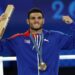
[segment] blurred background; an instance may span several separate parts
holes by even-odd
[[[11,17],[5,32],[3,38],[7,38],[14,34],[19,33],[25,32],[28,28],[28,24],[27,26],[26,21],[28,11],[32,8],[39,8],[43,11],[45,16],[45,20],[44,29],[51,30],[56,30],[61,31],[68,34],[72,34],[72,29],[71,31],[70,25],[67,25],[62,21],[61,16],[66,15],[68,15],[75,20],[75,0],[0,0],[0,16],[5,10],[7,5],[9,4],[13,4],[15,7],[15,9]],[[75,61],[74,59],[71,59],[67,60],[60,60],[59,66],[60,65],[59,71],[59,75],[75,75]],[[9,61],[11,62],[3,62],[4,66],[4,75],[17,75],[17,68],[16,61],[11,61],[13,62]],[[75,54],[75,50],[64,50],[60,52],[60,56],[61,54],[64,55],[73,55]],[[7,56],[11,56],[11,54],[10,53],[6,53],[7,51],[2,55]]]

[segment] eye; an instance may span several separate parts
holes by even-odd
[[[34,20],[35,18],[36,17],[31,17],[30,19]]]
[[[40,19],[44,18],[40,16],[38,17],[30,17],[31,20],[35,20],[36,18],[40,20]]]
[[[42,19],[44,17],[38,17],[38,19]]]

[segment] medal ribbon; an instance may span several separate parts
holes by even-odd
[[[42,34],[38,34],[34,35],[34,38],[33,36],[30,32],[30,37],[32,41],[37,52],[39,56],[39,61],[40,63],[43,62],[42,55],[42,49],[43,39],[44,37],[42,32]]]

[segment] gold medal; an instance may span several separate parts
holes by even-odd
[[[36,37],[34,36],[34,39],[31,33],[30,36],[34,45],[38,55],[38,62],[39,62],[39,65],[38,65],[38,70],[40,70],[40,71],[45,71],[47,69],[47,66],[45,62],[43,62],[43,58],[42,58],[42,44],[43,44],[43,33],[40,35],[37,34],[37,36]],[[39,41],[37,42],[37,41]],[[39,40],[40,39],[40,40]],[[39,42],[39,43],[38,42]],[[40,62],[39,61],[40,61]]]
[[[39,65],[39,70],[41,71],[45,71],[47,69],[47,65],[43,62],[42,61]]]

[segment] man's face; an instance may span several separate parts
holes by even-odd
[[[27,24],[29,24],[31,29],[36,30],[37,30],[41,29],[44,23],[44,19],[41,13],[36,13],[38,12],[34,13],[31,13],[29,19],[27,19]]]

